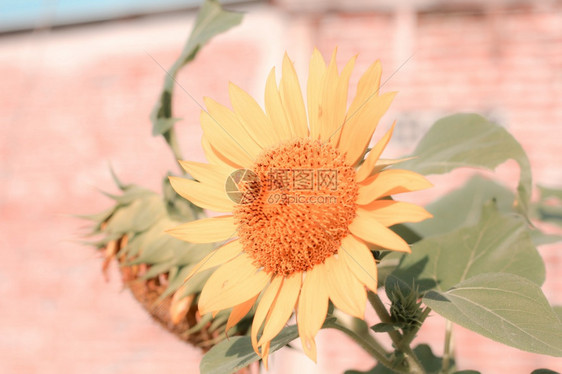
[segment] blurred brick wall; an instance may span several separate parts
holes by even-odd
[[[164,72],[151,58],[168,68],[183,46],[193,18],[189,13],[0,37],[0,204],[0,311],[0,371],[10,373],[154,373],[198,373],[199,352],[174,339],[148,318],[127,292],[122,292],[117,271],[112,269],[110,283],[105,283],[100,271],[101,262],[93,250],[76,243],[82,223],[69,215],[97,211],[111,204],[95,188],[114,190],[107,166],[109,161],[123,180],[159,190],[163,174],[176,166],[162,140],[151,137],[148,116],[163,81]],[[354,80],[377,57],[383,61],[385,90],[401,92],[380,126],[386,129],[394,118],[398,119],[396,135],[389,150],[390,157],[409,153],[425,129],[438,117],[458,111],[475,111],[489,116],[508,128],[527,150],[537,183],[562,187],[559,146],[562,115],[562,7],[555,1],[549,6],[454,9],[447,13],[404,7],[381,11],[294,11],[288,6],[249,6],[243,25],[214,40],[178,79],[199,103],[205,95],[227,102],[227,81],[235,82],[261,100],[267,72],[274,65],[279,66],[286,49],[303,77],[312,46],[317,46],[327,58],[337,44],[339,63],[359,53]],[[562,369],[562,360],[519,353],[459,328],[455,329],[460,368],[476,368],[485,373],[526,373],[539,366]],[[321,331],[319,364],[315,367],[295,351],[284,350],[272,357],[272,372],[340,373],[347,368],[368,369],[373,363],[337,332]],[[186,159],[203,160],[200,144],[199,107],[177,86],[175,104],[177,115],[186,119],[179,124],[180,139]],[[547,264],[547,281],[543,289],[553,303],[562,304],[561,245],[552,245],[541,248]],[[438,353],[442,348],[443,321],[432,316],[419,341],[431,339]],[[449,189],[467,174],[462,172],[433,179],[439,186],[429,195],[420,197],[427,200]],[[514,185],[519,172],[513,164],[500,167],[497,174]]]

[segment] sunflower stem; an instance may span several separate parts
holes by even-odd
[[[413,338],[408,335],[403,336],[397,331],[392,330],[388,332],[396,350],[403,353],[408,364],[408,373],[415,374],[426,374],[425,370],[417,357],[410,347],[410,343]],[[378,295],[372,292],[368,292],[368,299],[380,319],[382,323],[393,323],[390,315],[384,304]]]
[[[393,362],[388,358],[388,354],[376,339],[367,332],[367,333],[356,331],[353,327],[349,327],[340,319],[336,317],[336,320],[326,321],[325,327],[329,328],[333,328],[344,333],[361,346],[362,348],[379,362],[388,368],[393,369]]]
[[[165,140],[173,154],[176,161],[181,170],[183,171],[183,169],[179,161],[183,159],[177,137],[174,127],[173,127],[163,134],[163,136]]]
[[[447,373],[449,369],[452,353],[452,334],[453,326],[451,321],[447,319],[446,324],[445,340],[444,349],[441,373]]]

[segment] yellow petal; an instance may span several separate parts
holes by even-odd
[[[370,176],[375,166],[377,161],[388,143],[392,135],[396,122],[394,122],[391,128],[387,132],[371,150],[367,156],[364,162],[360,166],[357,172],[357,182],[361,182]]]
[[[359,185],[359,192],[357,200],[357,204],[364,205],[382,197],[388,196],[401,193],[416,191],[432,187],[432,184],[423,176],[414,172],[406,170],[393,169],[391,170],[385,170],[372,176]]]
[[[333,134],[336,128],[334,124],[334,120],[335,106],[338,105],[336,95],[338,79],[338,73],[336,61],[336,55],[337,49],[333,53],[329,64],[324,75],[321,90],[321,100],[318,114],[319,118],[318,122],[320,139],[323,141],[328,141]],[[344,105],[348,105],[346,101]]]
[[[235,258],[240,255],[243,251],[242,246],[238,239],[230,242],[223,245],[217,249],[214,250],[203,258],[191,271],[185,278],[184,282],[188,281],[191,277],[199,273],[212,268],[223,264]]]
[[[367,298],[365,287],[361,283],[352,273],[344,261],[333,256],[325,260],[327,280],[327,286],[330,298],[336,307],[348,314],[363,319],[364,317],[365,309]]]
[[[302,278],[302,273],[295,273],[290,276],[285,278],[272,308],[271,308],[264,327],[263,332],[258,344],[260,346],[267,342],[271,341],[283,328],[292,314],[301,288]]]
[[[169,312],[171,317],[172,323],[175,325],[179,324],[186,316],[192,304],[195,295],[193,294],[187,296],[183,296],[183,292],[180,292],[181,289],[174,293],[171,303]]]
[[[411,203],[390,200],[376,200],[367,205],[358,206],[357,213],[357,217],[368,217],[372,220],[375,220],[384,226],[388,227],[398,223],[411,222],[419,222],[433,216],[422,207]]]
[[[416,158],[416,156],[412,156],[408,157],[405,157],[397,159],[387,159],[379,158],[376,163],[371,173],[371,175],[373,175],[383,170],[389,166],[395,165],[400,163],[406,161]]]
[[[370,98],[355,114],[350,113],[347,118],[342,130],[340,142],[338,147],[342,152],[346,152],[346,158],[349,164],[354,165],[360,160],[364,153],[382,116],[386,113],[396,94],[395,92],[390,92],[379,96],[375,95]]]
[[[235,325],[243,319],[251,309],[255,303],[258,297],[258,293],[254,297],[240,304],[235,306],[232,310],[229,316],[225,330],[225,334],[228,335],[228,331]]]
[[[260,354],[258,342],[257,337],[259,331],[266,317],[276,298],[283,281],[283,276],[276,276],[271,282],[264,292],[260,300],[254,316],[251,331],[251,339],[252,345],[254,349],[258,355]]]
[[[377,292],[377,284],[378,274],[375,260],[369,248],[361,241],[357,239],[352,235],[349,235],[343,239],[338,254],[340,259],[342,259],[354,275],[368,288],[373,292]]]
[[[292,129],[292,133],[299,137],[304,137],[308,136],[308,130],[306,112],[299,82],[295,69],[287,54],[285,54],[282,67],[282,75],[280,87],[282,101],[288,115],[289,122]]]
[[[356,95],[349,108],[348,115],[353,115],[357,112],[374,96],[379,94],[381,76],[382,72],[382,67],[380,61],[377,61],[373,63],[361,77],[358,83]]]
[[[263,361],[266,372],[268,369],[268,359],[270,348],[270,342],[268,342],[263,346],[262,353]]]
[[[192,180],[176,177],[168,177],[173,188],[178,194],[187,199],[196,205],[206,209],[210,209],[219,212],[230,212],[234,209],[235,204],[227,195],[224,189],[224,185],[220,186],[200,183]]]
[[[200,118],[202,129],[205,136],[209,141],[212,147],[217,150],[227,158],[232,159],[238,164],[247,167],[251,166],[253,161],[263,149],[253,140],[237,118],[236,114],[226,107],[209,98],[204,99],[208,112],[202,112]]]
[[[202,139],[202,146],[205,156],[209,163],[215,165],[219,165],[225,168],[239,169],[244,167],[240,164],[238,164],[232,160],[227,158],[211,146],[211,145],[207,138],[203,134]]]
[[[169,234],[178,239],[193,243],[210,243],[229,239],[235,235],[237,230],[233,216],[229,215],[230,216],[224,216],[200,219],[201,220],[191,221],[166,231]]]
[[[398,235],[391,230],[384,226],[375,219],[365,214],[360,214],[359,209],[356,217],[349,227],[352,234],[368,242],[390,250],[409,253],[411,252],[409,245]]]
[[[187,172],[194,178],[202,183],[224,186],[229,175],[236,169],[231,167],[227,167],[222,164],[212,164],[189,161],[180,161],[179,162],[183,169]]]
[[[325,113],[322,132],[322,139],[329,142],[334,145],[337,145],[346,122],[347,96],[348,93],[349,79],[354,67],[356,57],[353,57],[346,65],[338,77],[336,69],[336,77],[335,81],[331,80],[331,75],[328,73],[326,78],[322,108]],[[335,70],[335,52],[330,65],[334,65]],[[331,71],[330,66],[327,72]]]
[[[361,77],[358,83],[356,94],[350,106],[343,126],[341,132],[339,143],[339,148],[344,152],[356,147],[360,149],[353,152],[364,152],[363,144],[366,140],[369,143],[378,122],[372,122],[368,120],[365,123],[359,125],[363,127],[364,132],[372,134],[368,138],[362,139],[355,139],[356,135],[354,131],[358,124],[361,114],[365,109],[369,102],[373,103],[378,96],[381,76],[382,72],[380,61],[376,60]],[[348,160],[354,158],[352,155]]]
[[[307,102],[309,119],[310,133],[311,138],[316,139],[320,139],[321,130],[319,118],[322,113],[321,103],[324,86],[324,77],[326,70],[326,65],[322,56],[319,51],[315,48],[312,55],[309,66],[309,76],[307,84]]]
[[[250,95],[240,88],[232,83],[229,84],[229,92],[232,106],[246,130],[255,141],[259,145],[264,148],[270,147],[279,143],[280,139],[277,134],[271,122],[258,104]]]
[[[201,292],[199,302],[199,309],[202,314],[221,310],[231,308],[253,297],[259,293],[268,282],[269,277],[264,271],[260,271],[253,265],[252,260],[247,254],[244,253],[224,264],[215,271],[207,281]]]
[[[298,305],[297,321],[299,334],[305,354],[316,363],[316,346],[314,338],[324,322],[328,308],[328,293],[326,283],[325,264],[314,265],[312,270],[306,272],[304,278]]]
[[[265,106],[267,114],[275,129],[279,135],[281,140],[287,140],[292,138],[297,135],[294,134],[285,109],[282,103],[281,97],[277,86],[275,74],[275,68],[273,68],[270,73],[267,79],[265,93]]]

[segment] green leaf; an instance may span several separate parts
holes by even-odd
[[[556,243],[557,242],[562,241],[562,236],[553,234],[546,234],[537,229],[538,230],[533,230],[530,232],[533,243],[537,246],[548,244]]]
[[[160,295],[159,300],[161,300],[178,290],[180,286],[184,285],[181,295],[182,297],[199,292],[201,291],[204,285],[212,272],[210,270],[199,273],[190,278],[186,283],[185,280],[186,277],[196,265],[192,264],[193,265],[184,266],[180,269],[175,277],[171,278],[169,285],[164,292]]]
[[[164,87],[159,99],[152,111],[151,118],[153,125],[153,135],[167,135],[172,128],[173,124],[179,119],[172,117],[172,98],[176,75],[183,66],[193,60],[200,48],[215,36],[241,23],[242,18],[242,14],[223,10],[218,1],[214,0],[206,0],[202,5],[189,38],[179,58],[167,72],[165,79]]]
[[[141,199],[148,196],[156,195],[154,192],[142,187],[135,185],[130,185],[124,187],[122,195],[116,195],[101,191],[103,194],[111,198],[116,201],[120,205],[128,205],[136,200]]]
[[[532,186],[532,178],[529,160],[523,149],[513,136],[502,127],[488,121],[484,118],[475,114],[457,114],[440,119],[436,122],[420,141],[414,153],[415,158],[401,164],[401,168],[412,170],[424,174],[443,174],[460,167],[477,167],[492,170],[509,159],[515,160],[519,165],[521,170],[518,188],[518,202],[522,212],[527,212]]]
[[[115,207],[111,207],[101,212],[93,214],[87,215],[75,215],[75,217],[91,221],[98,223],[101,223],[108,219],[113,213],[115,209]]]
[[[458,228],[475,225],[480,219],[483,206],[490,201],[494,201],[500,212],[507,213],[513,212],[513,203],[515,196],[507,187],[476,174],[462,187],[447,194],[440,199],[426,206],[427,210],[433,214],[433,218],[422,222],[405,224],[413,231],[419,233],[422,237],[426,237],[446,233]],[[533,242],[536,246],[556,242],[562,240],[562,236],[543,234],[538,228],[529,231]]]
[[[118,209],[109,220],[105,231],[111,233],[117,233],[140,232],[145,230],[150,227],[165,214],[165,207],[162,197],[154,193],[144,198],[135,200],[129,205]]]
[[[496,341],[526,351],[560,357],[562,356],[562,325],[538,285],[518,275],[503,273],[489,273],[475,276],[460,283],[445,292],[431,291],[424,296],[423,302],[437,313],[455,323]]]
[[[480,222],[472,227],[462,228],[448,234],[430,237],[418,242],[412,246],[412,253],[406,256],[398,268],[388,278],[397,278],[409,286],[415,281],[421,292],[434,288],[443,291],[464,280],[482,273],[502,272],[516,274],[526,278],[539,285],[543,283],[545,278],[545,267],[542,259],[532,242],[526,224],[519,215],[504,215],[499,212],[494,204],[488,204],[482,212]]]
[[[185,222],[198,219],[204,215],[203,209],[193,204],[188,200],[180,196],[172,187],[169,180],[170,173],[163,178],[162,189],[164,198],[167,203],[167,211],[170,218],[179,222]]]
[[[530,374],[559,374],[561,373],[548,369],[536,369]]]
[[[398,252],[388,252],[388,254],[382,258],[381,262],[377,264],[378,280],[378,287],[382,287],[385,283],[387,276],[391,274],[398,266],[402,257],[402,254]]]
[[[513,211],[512,207],[515,196],[509,189],[502,185],[478,175],[474,175],[464,186],[449,193],[443,197],[425,207],[429,212],[433,214],[433,218],[417,223],[407,224],[410,228],[424,237],[440,234],[448,233],[458,228],[475,225],[481,220],[482,207],[490,201],[494,201],[499,211],[506,213]]]
[[[182,119],[180,118],[174,118],[160,117],[152,120],[156,122],[154,122],[152,131],[152,135],[155,136],[166,133],[172,129],[176,122],[180,121]],[[171,102],[166,101],[167,105],[171,106]]]
[[[200,365],[200,372],[203,374],[225,374],[232,373],[247,366],[260,358],[253,350],[250,337],[246,336],[240,336],[238,337],[233,337],[218,344],[212,348],[204,356]],[[278,336],[271,341],[270,350],[270,354],[285,346],[290,342],[298,337],[298,333],[297,326],[293,325],[285,328],[280,332]]]
[[[412,229],[409,225],[405,224],[397,224],[392,226],[389,228],[402,238],[409,244],[412,244],[422,239],[422,238],[417,231],[413,230]],[[433,220],[428,220],[431,221]]]
[[[121,190],[127,189],[128,185],[124,185],[117,176],[112,166],[110,165],[109,167],[112,178],[114,182],[118,187]]]
[[[554,306],[553,309],[554,311],[557,315],[560,321],[562,322],[562,306]]]
[[[142,275],[141,279],[146,280],[150,280],[148,279],[154,278],[161,274],[166,273],[172,268],[173,268],[173,262],[169,261],[171,262],[168,262],[158,263],[150,267],[146,273]]]
[[[396,325],[398,324],[388,323],[382,323],[382,322],[374,325],[370,327],[370,329],[377,333],[390,332],[399,330],[402,326]]]

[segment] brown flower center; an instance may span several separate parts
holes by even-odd
[[[358,188],[356,181],[354,168],[347,164],[343,155],[333,146],[309,139],[297,139],[265,151],[259,156],[251,170],[258,178],[245,185],[246,195],[251,197],[236,206],[234,214],[238,227],[239,238],[245,251],[255,260],[255,264],[269,273],[287,275],[312,269],[316,265],[337,252],[342,239],[349,234],[348,226],[355,217]]]

